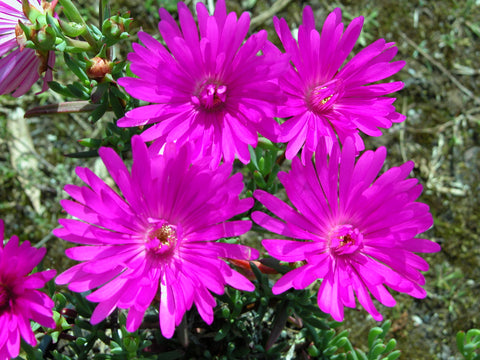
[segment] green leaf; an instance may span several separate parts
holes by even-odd
[[[104,103],[100,103],[98,107],[93,111],[92,111],[88,117],[88,120],[93,123],[94,123],[100,119],[104,115],[107,110],[108,106]]]
[[[464,342],[465,334],[463,331],[459,331],[456,336],[456,339],[457,347],[460,353],[464,354]]]
[[[265,157],[260,157],[258,160],[258,164],[259,170],[261,174],[264,174],[269,173],[265,171]]]
[[[327,330],[331,329],[330,328],[328,324],[326,322],[315,317],[310,317],[308,318],[302,317],[303,321],[307,323],[318,329]]]
[[[48,84],[50,89],[65,97],[75,97],[75,96],[69,88],[55,81],[50,81]]]
[[[71,0],[59,0],[60,5],[63,7],[63,11],[66,16],[72,21],[76,22],[80,24],[83,24],[84,22],[83,18],[78,10]]]
[[[320,355],[320,351],[318,349],[315,345],[311,344],[307,349],[308,354],[311,356],[316,357]]]
[[[55,51],[56,49],[58,52],[62,52],[66,51],[67,45],[68,44],[64,41],[59,41],[58,43],[59,38],[57,38],[57,43],[55,47]]]
[[[349,333],[349,331],[347,330],[343,330],[343,331],[337,334],[329,343],[329,345],[335,345],[339,347],[340,347],[338,344],[339,341],[344,339],[348,337]]]
[[[289,301],[282,301],[276,306],[275,313],[275,317],[270,335],[265,346],[267,350],[271,348],[274,344],[280,335],[285,326],[289,314],[288,313]]]
[[[125,115],[125,111],[124,108],[119,100],[117,96],[110,91],[109,94],[109,99],[110,105],[111,105],[114,112],[117,117],[117,118],[121,118]]]
[[[53,331],[49,332],[50,335],[52,339],[53,343],[56,343],[61,332],[62,332],[71,328],[73,326],[72,325],[68,323],[66,319],[59,313],[57,311],[53,311],[53,318],[55,322],[57,330],[58,328],[62,329]]]
[[[53,299],[56,304],[56,308],[59,309],[61,309],[65,307],[67,302],[66,296],[59,292],[58,292],[54,294]]]
[[[260,271],[256,265],[252,262],[250,262],[250,266],[256,278],[260,281],[264,276]]]
[[[304,325],[312,337],[313,338],[313,342],[318,346],[322,345],[322,342],[318,333],[317,329],[305,322],[305,319],[304,321]]]
[[[383,329],[379,327],[375,327],[371,329],[368,335],[368,347],[371,349],[374,345],[374,341],[383,333]]]
[[[50,13],[47,13],[46,16],[47,23],[53,28],[56,33],[57,36],[63,39],[65,38],[65,37],[61,30],[57,25],[58,24],[58,20],[53,17]],[[66,43],[64,42],[63,42],[64,44]]]
[[[382,325],[381,327],[383,330],[383,334],[382,339],[387,334],[390,329],[391,325],[391,321],[390,320],[386,320]]]
[[[214,341],[219,341],[223,339],[228,335],[232,325],[230,322],[226,322],[222,327],[217,333],[215,337],[214,336]]]
[[[81,337],[77,337],[75,340],[76,345],[80,346],[81,347],[85,345],[86,343],[87,345],[88,340],[85,338]]]
[[[358,357],[356,353],[354,352],[356,351],[351,351],[347,353],[347,360],[358,360]]]
[[[335,342],[335,346],[339,347],[337,348],[342,348],[349,343],[349,341],[348,337],[343,337],[341,338],[337,341]]]
[[[270,190],[272,187],[273,184],[277,178],[277,175],[280,169],[280,167],[276,164],[275,164],[272,169],[268,176],[267,187]],[[274,190],[273,192],[276,192],[276,189],[271,189]]]
[[[396,347],[397,341],[394,339],[390,339],[386,346],[385,353],[389,353],[390,352]]]
[[[77,152],[73,153],[65,154],[66,157],[73,158],[87,158],[98,157],[98,151],[96,150],[90,150],[92,151]]]
[[[42,351],[40,348],[35,348],[31,346],[22,339],[21,340],[21,349],[25,352],[27,356],[27,360],[42,360],[44,359]]]
[[[97,139],[87,138],[82,139],[78,140],[79,144],[83,146],[95,149],[97,149],[101,146],[102,142],[101,140]]]
[[[253,170],[257,170],[259,169],[258,166],[256,153],[252,146],[250,145],[248,145],[248,148],[250,156],[250,164],[252,164],[254,168]]]
[[[480,330],[476,329],[471,329],[467,331],[466,338],[466,342],[468,343],[472,342],[475,338],[480,338]]]
[[[389,354],[386,358],[386,360],[395,360],[400,357],[401,353],[400,350],[397,350]]]
[[[89,93],[86,90],[80,83],[76,82],[75,83],[67,85],[68,90],[72,93],[77,97],[84,100],[88,100],[90,97]]]
[[[476,349],[476,345],[478,344],[472,343],[466,343],[464,347],[464,355],[466,354],[470,355]]]
[[[377,344],[369,353],[369,358],[372,360],[376,360],[380,354],[384,353],[386,346],[383,344]]]
[[[262,174],[258,171],[255,171],[253,174],[255,181],[260,188],[266,188],[266,184],[267,185],[264,179]]]
[[[338,349],[338,347],[336,346],[331,346],[329,347],[323,351],[323,355],[329,357],[333,355]]]
[[[63,32],[65,34],[70,37],[74,38],[79,36],[83,34],[86,30],[86,26],[82,24],[78,24],[74,22],[72,22],[62,21],[60,18],[58,21],[59,25]]]
[[[82,61],[81,63],[79,59],[77,59],[73,60],[71,56],[69,54],[65,53],[64,54],[64,58],[65,62],[68,67],[80,80],[84,85],[88,85],[90,82],[90,80],[87,75],[85,69],[86,64]]]
[[[355,349],[355,352],[358,358],[358,359],[365,360],[369,360],[365,353],[359,349]]]
[[[71,358],[65,355],[61,354],[56,350],[55,349],[52,353],[54,359],[57,360],[71,360]]]

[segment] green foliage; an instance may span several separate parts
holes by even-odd
[[[129,12],[121,15],[117,14],[107,19],[103,22],[102,27],[103,42],[108,46],[112,46],[124,39],[126,39],[130,36],[128,32],[131,22],[132,24],[133,19],[129,17]]]
[[[23,352],[20,359],[29,360],[52,358],[56,360],[97,359],[127,360],[134,359],[157,359],[170,360],[187,358],[204,359],[295,359],[307,356],[327,360],[361,360],[396,359],[400,353],[394,350],[396,342],[392,339],[386,342],[385,338],[391,323],[386,321],[381,327],[372,328],[368,338],[368,352],[364,353],[351,344],[348,330],[336,331],[341,324],[332,320],[317,307],[315,291],[290,291],[275,296],[270,289],[273,283],[265,272],[265,266],[250,262],[250,267],[239,268],[254,281],[256,287],[253,292],[244,292],[230,288],[222,295],[217,297],[218,303],[213,324],[208,326],[200,318],[195,308],[187,312],[181,325],[177,328],[175,338],[164,339],[159,331],[158,312],[153,308],[147,311],[142,329],[130,334],[125,328],[126,312],[115,310],[107,319],[93,326],[89,321],[95,306],[84,298],[86,294],[58,291],[54,293],[56,328],[45,332],[37,349],[22,343]],[[284,273],[289,268],[277,263],[267,261],[268,265],[276,268]]]
[[[266,139],[262,138],[255,149],[249,145],[248,147],[250,155],[250,161],[247,167],[249,171],[249,174],[253,174],[253,177],[247,182],[246,187],[249,195],[251,195],[255,189],[261,189],[271,193],[276,193],[278,190],[278,186],[277,175],[280,169],[279,163],[284,160],[284,155],[280,155],[281,148]]]
[[[142,350],[151,345],[151,342],[145,339],[145,334],[129,333],[125,328],[125,315],[120,313],[111,316],[108,322],[104,321],[94,326],[87,320],[91,315],[95,305],[86,300],[82,294],[68,293],[56,293],[53,298],[56,305],[54,313],[57,326],[53,331],[44,336],[38,348],[34,349],[27,344],[21,344],[27,360],[43,359],[45,356],[58,360],[89,359],[107,359],[118,360],[141,359],[153,359],[153,357],[143,357]],[[66,345],[60,345],[59,339],[67,340]],[[103,347],[106,351],[98,354],[98,347]]]
[[[471,329],[466,332],[460,331],[457,333],[456,340],[458,350],[465,360],[480,360],[480,329]]]
[[[396,339],[391,339],[385,343],[386,340],[385,337],[389,330],[391,325],[391,321],[385,321],[381,327],[375,327],[371,329],[368,335],[368,347],[369,349],[367,353],[365,353],[358,349],[355,350],[356,357],[352,357],[352,359],[371,360],[377,360],[381,359],[394,360],[400,357],[400,350],[394,350],[396,346]]]
[[[160,8],[164,8],[170,13],[175,13],[177,10],[177,5],[178,1],[176,0],[146,0],[144,4],[145,10],[148,13],[156,19],[159,19],[158,9]]]

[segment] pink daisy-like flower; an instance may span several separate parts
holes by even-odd
[[[133,161],[131,173],[111,148],[100,148],[99,154],[124,197],[119,195],[87,168],[78,167],[75,172],[89,187],[67,185],[65,189],[75,201],[63,200],[62,205],[67,212],[80,220],[60,219],[61,228],[53,231],[55,235],[65,240],[85,245],[65,250],[68,257],[82,262],[56,277],[57,284],[67,284],[70,290],[80,292],[97,289],[87,296],[88,300],[99,303],[92,314],[91,321],[94,325],[107,317],[116,307],[129,310],[127,318],[127,329],[134,332],[141,323],[145,312],[158,293],[160,302],[159,311],[160,328],[164,337],[171,337],[186,311],[195,303],[201,317],[210,325],[213,320],[213,308],[216,302],[210,292],[222,294],[226,284],[241,290],[252,291],[255,286],[243,276],[229,267],[223,259],[227,258],[248,260],[256,258],[259,252],[246,246],[216,242],[219,238],[239,236],[250,229],[251,221],[226,221],[232,217],[248,210],[253,206],[253,198],[239,199],[243,186],[241,173],[229,177],[233,166],[225,164],[213,170],[208,167],[210,158],[191,164],[194,153],[189,145],[167,144],[162,155],[152,155],[138,135],[132,139]]]
[[[144,106],[131,110],[117,124],[122,127],[128,127],[155,124],[141,134],[143,141],[156,140],[152,149],[160,149],[165,142],[185,143],[193,141],[199,158],[205,154],[212,154],[216,164],[222,159],[231,163],[236,157],[244,163],[249,161],[248,145],[255,147],[258,139],[257,131],[267,137],[272,137],[276,130],[277,124],[273,118],[276,112],[276,105],[284,101],[284,96],[275,81],[287,67],[288,59],[278,51],[267,51],[274,47],[267,39],[267,32],[263,30],[251,36],[244,42],[250,23],[249,15],[244,12],[238,20],[234,12],[227,14],[224,0],[218,0],[214,15],[209,15],[205,5],[197,2],[198,27],[190,11],[184,3],[178,3],[180,28],[166,9],[160,9],[159,30],[169,50],[149,35],[142,32],[138,35],[144,46],[133,44],[134,52],[127,57],[131,62],[131,69],[139,78],[121,78],[118,82],[133,97],[156,104]],[[265,51],[265,55],[258,55],[260,51]]]
[[[315,150],[320,138],[326,138],[326,145],[329,151],[338,140],[342,143],[349,136],[354,138],[357,151],[364,150],[364,144],[357,130],[371,136],[381,136],[381,131],[377,128],[389,128],[393,123],[403,121],[406,117],[396,112],[393,104],[395,98],[383,97],[404,87],[402,82],[374,83],[387,78],[397,72],[405,65],[404,61],[391,62],[398,50],[393,43],[386,43],[384,39],[379,39],[362,50],[346,63],[347,58],[351,52],[360,34],[363,24],[363,17],[354,18],[345,31],[340,9],[336,9],[328,15],[320,35],[315,28],[315,21],[312,9],[308,5],[303,11],[303,23],[298,30],[298,42],[294,39],[285,19],[274,18],[274,25],[287,53],[291,56],[292,67],[279,82],[289,99],[279,110],[279,117],[291,117],[281,125],[281,131],[277,141],[288,142],[286,153],[288,159],[293,158],[303,146],[306,153],[302,152],[302,162]]]
[[[42,92],[48,89],[48,82],[52,80],[52,71],[55,61],[55,55],[53,51],[43,52],[24,47],[26,41],[23,35],[23,32],[18,24],[19,21],[28,26],[31,25],[30,21],[23,12],[22,5],[22,0],[0,0],[0,95],[9,94],[15,97],[18,97],[25,94],[40,77],[41,73],[45,73],[43,80]],[[29,5],[39,11],[44,12],[44,8],[54,7],[56,2],[49,4],[42,0],[29,0]]]
[[[432,241],[414,237],[432,227],[433,221],[427,205],[416,201],[423,189],[415,178],[406,178],[414,166],[412,161],[390,169],[377,178],[386,156],[386,149],[382,147],[375,151],[365,151],[355,164],[356,148],[352,139],[346,138],[341,154],[338,145],[334,144],[329,158],[322,139],[315,155],[315,165],[310,160],[303,166],[299,158],[293,159],[290,173],[279,173],[279,177],[294,208],[264,191],[258,190],[253,195],[280,220],[261,212],[253,212],[252,220],[270,231],[298,240],[267,239],[262,242],[270,255],[280,260],[291,262],[302,261],[303,265],[287,273],[276,282],[272,290],[274,294],[280,294],[290,288],[303,289],[318,279],[323,279],[318,294],[318,304],[321,310],[332,315],[335,320],[342,321],[344,316],[344,306],[355,308],[355,293],[360,304],[378,321],[383,317],[376,309],[369,294],[386,306],[394,306],[396,302],[384,285],[396,291],[405,293],[417,298],[426,297],[426,291],[421,287],[426,283],[421,271],[427,271],[429,267],[426,261],[413,252],[427,253],[440,251],[440,246]]]
[[[55,303],[45,294],[37,289],[41,288],[56,275],[56,270],[49,270],[30,274],[43,258],[46,252],[45,248],[38,249],[31,246],[29,241],[25,241],[20,246],[18,236],[12,236],[4,246],[4,223],[0,219],[0,342],[0,360],[4,360],[17,357],[20,349],[20,338],[32,346],[36,345],[37,341],[30,325],[30,319],[45,327],[56,328],[52,310]]]

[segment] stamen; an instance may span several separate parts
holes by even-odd
[[[217,111],[223,107],[226,100],[227,94],[227,87],[224,85],[212,80],[208,80],[203,83],[197,87],[196,95],[192,97],[192,102],[201,108],[202,110],[210,112]]]
[[[363,247],[363,236],[358,229],[355,228],[351,225],[338,225],[333,229],[329,232],[328,239],[328,246],[330,253],[337,256],[351,254],[359,250]]]
[[[332,108],[339,97],[341,97],[343,93],[343,81],[340,79],[335,79],[330,82],[317,86],[313,87],[310,91],[307,91],[305,101],[310,110],[318,114],[324,113]]]
[[[177,234],[174,226],[165,223],[160,227],[155,228],[147,233],[146,244],[146,248],[148,251],[158,255],[168,253],[174,249],[177,243]]]

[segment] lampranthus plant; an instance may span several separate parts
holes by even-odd
[[[95,324],[107,317],[115,308],[128,309],[127,330],[134,331],[140,326],[145,312],[158,294],[160,327],[163,335],[169,339],[187,311],[194,302],[201,317],[209,324],[213,322],[213,308],[216,302],[211,293],[222,294],[226,285],[245,291],[254,291],[254,285],[242,275],[230,268],[224,260],[228,258],[247,260],[254,259],[259,255],[256,250],[241,245],[215,242],[221,238],[238,236],[250,230],[251,222],[245,220],[227,221],[232,217],[248,210],[253,206],[253,198],[238,199],[243,187],[242,174],[230,176],[233,166],[225,164],[213,169],[209,168],[210,158],[191,164],[195,154],[190,145],[167,144],[162,155],[151,155],[141,137],[135,136],[132,140],[133,162],[131,174],[114,150],[101,147],[99,154],[124,197],[119,195],[87,168],[77,167],[76,173],[89,187],[67,185],[65,189],[75,201],[63,200],[62,205],[67,212],[80,220],[60,219],[61,228],[54,231],[55,235],[65,240],[84,245],[66,250],[67,256],[82,263],[74,266],[58,276],[56,280],[57,284],[67,284],[70,290],[80,292],[95,290],[85,298],[99,303],[92,314],[91,322]]]
[[[19,25],[19,21],[28,26],[32,25],[23,8],[21,0],[0,0],[0,95],[9,94],[15,97],[23,95],[35,84],[42,74],[45,74],[43,80],[42,92],[48,89],[48,82],[52,80],[52,71],[55,61],[55,53],[52,51],[44,51],[27,48],[25,46],[27,40],[23,31]],[[43,0],[29,0],[28,3],[32,10],[28,10],[44,13],[46,11],[53,12],[56,2],[48,3]]]
[[[185,4],[180,2],[178,8],[180,27],[165,9],[160,10],[159,30],[168,49],[148,34],[140,32],[139,37],[143,45],[133,44],[134,52],[128,55],[132,71],[138,78],[125,77],[117,80],[132,97],[154,103],[131,110],[117,124],[122,127],[128,127],[155,124],[141,134],[143,141],[155,141],[152,148],[158,150],[167,142],[174,141],[181,145],[186,142],[194,142],[198,157],[213,154],[213,163],[219,163],[222,158],[227,162],[232,162],[236,157],[246,164],[250,159],[248,145],[255,147],[258,140],[257,131],[269,138],[276,133],[277,124],[273,119],[277,104],[283,102],[283,95],[276,83],[278,76],[287,69],[288,58],[276,51],[267,51],[273,46],[267,39],[267,32],[263,30],[250,36],[245,41],[250,21],[248,13],[243,13],[238,20],[235,13],[226,13],[225,0],[218,0],[213,16],[209,14],[204,3],[197,2],[198,29],[193,16]],[[265,54],[258,54],[266,49]]]
[[[30,324],[30,319],[43,326],[50,328],[55,328],[55,322],[53,318],[53,312],[54,302],[44,293],[39,290],[56,275],[56,270],[48,270],[30,274],[43,258],[46,252],[46,248],[33,248],[28,240],[19,245],[19,239],[14,234],[4,246],[4,223],[0,219],[0,360],[15,358],[19,355],[21,338],[32,347],[36,345],[37,341]]]
[[[395,111],[393,104],[395,98],[383,96],[401,89],[403,85],[401,81],[382,83],[376,83],[396,73],[405,65],[404,61],[392,61],[398,50],[393,43],[388,43],[383,39],[379,39],[360,51],[351,59],[346,61],[360,34],[363,24],[363,17],[355,18],[345,30],[340,9],[335,9],[326,19],[320,35],[316,29],[313,10],[307,5],[303,12],[303,21],[298,30],[298,41],[294,39],[285,19],[274,18],[275,29],[287,53],[291,59],[292,66],[280,81],[281,88],[285,91],[288,99],[279,110],[279,117],[290,117],[282,124],[278,141],[287,143],[286,158],[291,159],[304,147],[301,160],[305,161],[316,149],[320,138],[325,138],[326,149],[331,149],[334,143],[343,141],[348,137],[353,137],[357,151],[364,150],[364,145],[358,131],[371,136],[381,136],[381,128],[388,128],[394,123],[403,121],[405,116]]]
[[[265,239],[262,243],[272,257],[289,262],[305,262],[302,266],[290,271],[277,281],[271,290],[277,295],[290,288],[304,289],[318,279],[322,279],[318,294],[318,304],[321,310],[330,314],[336,321],[342,321],[344,316],[344,306],[355,308],[355,293],[360,304],[377,320],[381,320],[382,316],[375,307],[369,293],[383,305],[394,306],[396,301],[385,287],[419,298],[426,297],[426,291],[421,287],[426,283],[421,271],[428,271],[428,263],[413,252],[426,253],[440,251],[440,246],[433,241],[414,237],[432,227],[433,221],[427,205],[416,201],[423,189],[415,178],[406,178],[415,166],[412,161],[390,169],[377,178],[386,158],[386,150],[383,146],[375,151],[365,151],[355,163],[356,152],[355,143],[351,138],[346,138],[342,151],[334,144],[329,158],[323,138],[320,142],[314,157],[315,162],[308,161],[303,166],[299,157],[293,158],[291,171],[278,173],[293,208],[269,193],[257,189],[253,196],[279,219],[261,212],[253,212],[252,219],[258,224],[270,231],[296,240]]]

